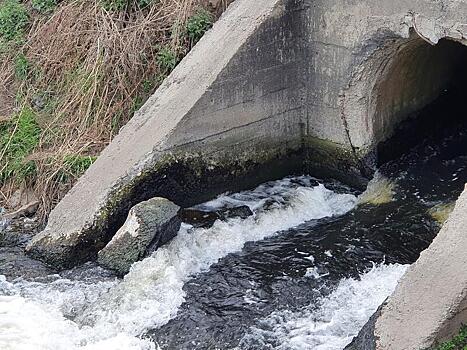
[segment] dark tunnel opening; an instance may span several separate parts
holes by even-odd
[[[380,133],[391,135],[386,140],[378,144],[377,151],[378,166],[399,157],[426,138],[433,138],[440,140],[453,132],[467,129],[467,111],[465,103],[467,99],[467,47],[455,41],[444,39],[440,40],[438,44],[433,46],[421,39],[417,38],[401,49],[391,61],[375,91],[376,105],[374,121],[375,130]]]

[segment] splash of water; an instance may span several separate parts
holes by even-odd
[[[193,276],[208,269],[211,265],[229,253],[241,250],[246,242],[260,240],[309,220],[344,214],[355,206],[357,198],[349,194],[337,194],[320,185],[313,187],[305,187],[286,179],[266,186],[269,193],[263,196],[274,203],[266,208],[263,203],[254,207],[255,215],[246,219],[235,218],[227,221],[217,221],[210,229],[196,229],[183,225],[178,235],[172,242],[156,251],[153,255],[133,265],[129,273],[121,282],[113,281],[94,283],[61,279],[56,283],[20,282],[11,283],[0,279],[0,290],[6,290],[6,295],[0,299],[0,349],[68,349],[97,349],[102,350],[155,349],[156,345],[141,337],[148,329],[161,326],[174,317],[185,298],[183,284]],[[245,201],[258,201],[255,195],[262,192],[261,187],[255,194],[243,193]]]
[[[341,350],[349,343],[377,308],[394,289],[408,266],[395,264],[393,265],[380,265],[361,275],[359,279],[350,278],[342,280],[334,291],[320,300],[317,307],[313,306],[307,307],[297,312],[285,311],[275,312],[250,330],[248,334],[243,337],[237,350],[243,349],[308,350]]]

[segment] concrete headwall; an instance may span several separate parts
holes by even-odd
[[[46,229],[34,238],[27,249],[30,254],[58,266],[70,266],[96,257],[97,251],[105,245],[123,222],[130,206],[156,195],[167,197],[181,206],[190,205],[227,189],[237,189],[294,172],[307,171],[322,177],[332,176],[361,186],[374,170],[378,155],[375,151],[377,144],[390,137],[399,122],[434,99],[446,87],[457,66],[451,46],[432,46],[444,37],[462,42],[467,35],[467,24],[463,23],[467,9],[465,1],[397,0],[236,0],[113,141],[50,215]]]
[[[307,92],[307,136],[331,141],[346,147],[350,145],[356,157],[370,167],[374,167],[376,154],[371,154],[377,144],[391,136],[396,125],[409,115],[435,99],[443,89],[461,62],[457,62],[451,47],[434,46],[442,37],[464,43],[467,36],[467,1],[395,0],[363,0],[359,1],[325,0],[315,1],[305,0],[307,8],[307,36],[308,75]]]

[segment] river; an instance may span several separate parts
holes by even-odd
[[[111,350],[152,349],[298,349],[340,350],[349,343],[384,299],[392,292],[408,265],[414,262],[436,235],[443,219],[462,190],[467,177],[466,132],[456,130],[438,139],[427,139],[401,157],[382,166],[364,194],[335,181],[318,179],[308,175],[299,175],[265,183],[252,190],[223,195],[196,208],[209,211],[248,205],[254,214],[246,218],[234,217],[217,221],[210,227],[199,227],[183,224],[176,238],[149,257],[133,265],[130,272],[122,279],[92,263],[57,274],[46,269],[20,277],[9,271],[0,271],[0,340],[0,349],[29,350],[42,349],[59,350],[88,349]],[[25,242],[14,244],[3,243],[0,259],[18,252]]]

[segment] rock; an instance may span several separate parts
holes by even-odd
[[[180,216],[182,221],[196,227],[208,227],[212,226],[215,221],[220,218],[217,212],[206,211],[189,208],[187,209],[182,209],[180,212]]]
[[[38,201],[38,199],[33,190],[29,188],[23,188],[15,191],[8,200],[7,203],[9,208],[14,209],[24,206],[30,203]]]
[[[254,214],[249,207],[245,205],[246,206],[242,206],[230,208],[226,208],[215,211],[206,211],[194,209],[193,208],[183,209],[180,212],[180,216],[182,221],[192,225],[196,227],[202,227],[207,228],[212,226],[217,219],[226,220],[230,218],[237,217],[244,219]]]
[[[245,219],[250,216],[254,214],[253,213],[249,207],[245,205],[237,207],[223,209],[219,211],[218,210],[219,215],[222,220],[225,220],[229,218],[238,217]]]
[[[16,211],[5,214],[2,217],[2,219],[7,221],[18,218],[24,216],[29,216],[35,214],[39,206],[39,201],[35,201],[31,202],[24,205]]]
[[[159,197],[155,197],[147,201],[139,203],[131,209],[125,222],[112,239],[103,249],[98,252],[98,263],[121,274],[127,273],[133,263],[141,259],[172,239],[177,233],[181,225],[181,221],[178,215],[179,207],[167,199]]]

